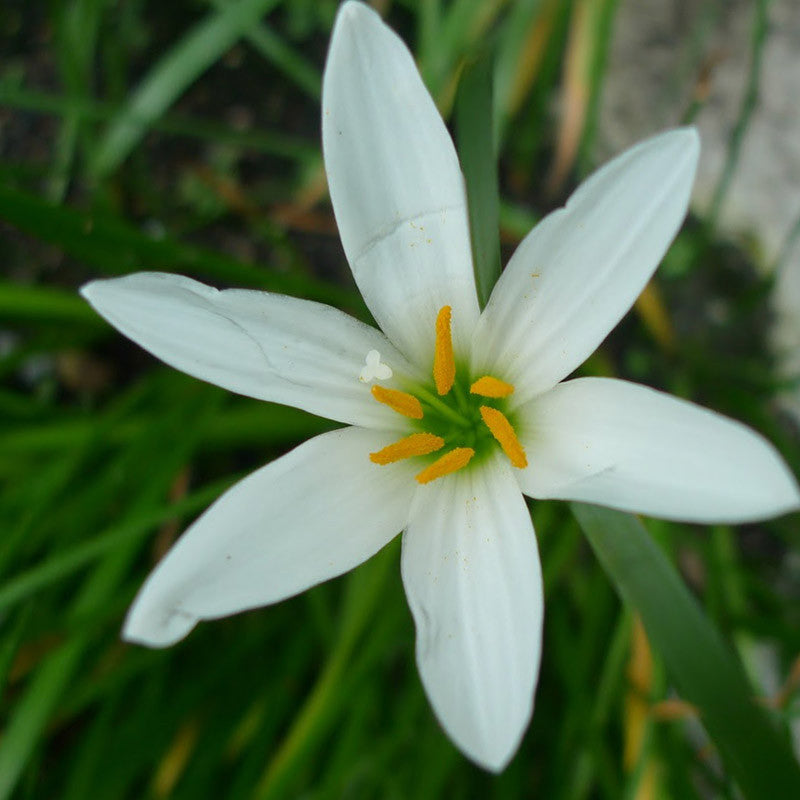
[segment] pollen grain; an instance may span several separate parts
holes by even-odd
[[[452,341],[451,328],[451,306],[443,306],[437,316],[435,328],[436,332],[433,374],[437,391],[440,396],[446,395],[453,386],[455,379],[455,364]]]
[[[406,417],[414,419],[422,419],[424,415],[422,406],[419,400],[414,396],[410,394],[378,385],[374,385],[371,390],[373,397],[378,401],[388,406],[398,413]]]
[[[502,412],[494,408],[485,405],[480,407],[480,412],[484,422],[513,465],[518,468],[526,468],[528,464],[525,452],[511,424]]]
[[[423,432],[410,435],[375,452],[370,454],[370,459],[374,464],[385,465],[416,456],[426,455],[435,452],[445,445],[444,439],[431,433]]]
[[[426,484],[436,479],[452,473],[466,466],[475,454],[475,450],[468,447],[460,447],[449,451],[435,461],[423,470],[416,476],[416,480],[421,484]]]
[[[491,376],[487,375],[480,378],[471,385],[469,393],[492,398],[505,398],[514,392],[514,386],[506,382]]]

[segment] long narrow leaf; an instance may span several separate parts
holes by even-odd
[[[279,35],[266,25],[260,24],[253,27],[245,33],[245,38],[263,57],[272,63],[300,88],[304,90],[312,99],[319,100],[321,96],[321,75],[318,69],[297,50],[290,45]],[[211,4],[219,11],[224,10],[231,5],[231,0],[210,0]]]
[[[737,782],[748,800],[800,797],[800,769],[786,742],[756,703],[753,692],[740,663],[711,622],[703,613],[679,576],[640,522],[633,516],[609,509],[574,503],[572,509],[600,562],[611,578],[622,598],[640,614],[650,640],[663,659],[669,675],[683,697],[697,708],[701,721],[718,750],[730,774]]]
[[[31,194],[0,185],[0,218],[20,229],[54,245],[104,274],[122,274],[143,269],[181,272],[200,279],[207,278],[229,285],[235,284],[293,294],[343,307],[365,317],[365,306],[355,291],[350,291],[307,277],[282,274],[195,246],[184,244],[168,237],[154,238],[124,220],[107,215],[89,213],[63,206],[54,206]]]
[[[319,148],[316,142],[293,135],[263,129],[237,130],[222,122],[217,122],[191,115],[182,115],[171,112],[154,120],[144,117],[136,117],[129,109],[126,113],[131,122],[170,136],[246,149],[304,163],[319,159]],[[0,105],[37,114],[61,117],[76,117],[80,122],[91,121],[105,123],[120,117],[124,108],[118,104],[75,95],[50,93],[42,91],[0,84]]]
[[[52,324],[74,323],[101,329],[102,323],[97,314],[76,294],[50,287],[38,286],[25,286],[0,280],[0,315],[6,323],[13,321],[29,322],[33,321],[38,322],[46,321]]]
[[[492,88],[493,60],[488,52],[484,52],[474,61],[465,66],[459,86],[455,107],[457,140],[459,155],[466,182],[473,261],[478,297],[481,307],[485,306],[500,272],[498,179],[493,134],[493,93]]]
[[[199,23],[152,68],[131,97],[128,105],[111,125],[100,145],[91,164],[91,171],[94,177],[101,178],[109,174],[125,159],[147,131],[151,122],[159,118],[181,95],[188,87],[216,61],[268,11],[277,4],[278,0],[242,0],[217,13],[213,13]]]

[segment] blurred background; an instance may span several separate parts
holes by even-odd
[[[329,205],[320,149],[320,82],[336,0],[5,0],[0,7],[0,753],[0,798],[555,798],[734,798],[735,793],[691,708],[675,695],[636,618],[620,602],[566,509],[557,503],[532,503],[547,588],[544,658],[533,721],[515,761],[497,778],[470,766],[441,732],[423,694],[414,663],[412,623],[399,578],[398,541],[355,572],[273,607],[200,626],[180,645],[157,653],[120,642],[122,616],[147,573],[191,520],[233,481],[332,424],[298,411],[234,396],[166,368],[103,323],[75,293],[89,279],[146,269],[183,273],[215,285],[263,288],[329,302],[368,320],[344,258]],[[596,165],[639,138],[680,123],[695,122],[704,141],[692,214],[640,302],[581,371],[633,379],[701,403],[746,422],[767,436],[800,474],[797,377],[800,355],[800,21],[795,0],[400,0],[373,3],[408,43],[444,116],[449,120],[462,61],[488,43],[496,53],[495,96],[504,255]],[[800,750],[800,569],[796,516],[735,529],[646,522],[714,622],[737,648],[763,702],[790,723]]]

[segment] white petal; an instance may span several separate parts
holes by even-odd
[[[794,478],[773,446],[748,427],[706,409],[639,385],[611,379],[585,378],[564,382],[520,410],[520,435],[531,466],[516,474],[525,493],[532,497],[578,500],[669,519],[700,522],[745,522],[777,515],[800,508],[800,494]]]
[[[218,290],[185,277],[160,273],[139,273],[120,278],[90,282],[80,290],[96,310],[118,330],[168,364],[198,378],[247,396],[294,406],[338,421],[374,427],[396,427],[397,419],[371,397],[370,386],[359,379],[368,351],[377,349],[386,363],[407,374],[414,370],[380,332],[331,307],[313,302],[271,293],[243,290]]]
[[[565,207],[550,214],[521,242],[497,284],[475,332],[474,373],[492,372],[515,384],[514,403],[520,403],[554,386],[587,358],[626,313],[655,270],[685,217],[699,152],[699,140],[694,128],[671,131],[640,143],[601,168],[578,188]]]
[[[466,354],[470,333],[478,316],[467,219],[464,185],[453,143],[405,45],[371,8],[357,1],[342,4],[333,31],[323,82],[323,147],[330,194],[345,253],[363,297],[386,335],[410,358],[426,368],[432,359],[436,313],[444,304],[453,307],[453,339],[458,351]]]
[[[456,745],[471,759],[488,770],[500,771],[515,753],[531,715],[540,659],[543,616],[543,587],[536,541],[528,510],[507,464],[496,460],[484,466],[438,480],[418,490],[412,506],[409,525],[403,539],[402,576],[417,630],[417,661],[422,681],[439,721]]]
[[[126,639],[157,647],[167,646],[186,636],[199,619],[214,619],[281,600],[355,567],[378,551],[405,526],[415,485],[413,468],[407,464],[380,466],[370,463],[368,453],[389,444],[388,435],[358,428],[346,428],[317,436],[279,459],[256,471],[226,492],[184,534],[147,579],[130,610],[123,633]]]

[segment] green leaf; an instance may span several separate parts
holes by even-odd
[[[120,594],[120,585],[130,570],[141,546],[141,541],[129,538],[118,542],[119,546],[109,551],[93,572],[81,585],[74,599],[61,612],[58,623],[71,634],[64,643],[45,655],[35,668],[7,721],[0,751],[0,800],[10,797],[46,733],[48,724],[79,679],[79,667],[97,632],[91,625],[92,615],[103,615]],[[127,511],[132,516],[144,513],[163,497],[179,469],[188,461],[205,420],[214,416],[218,409],[220,396],[204,393],[197,396],[197,406],[177,408],[150,431],[150,437],[160,437],[165,449],[157,461],[148,465],[147,476],[140,492]],[[122,467],[129,458],[141,463],[148,452],[152,452],[152,442],[144,437],[137,439],[110,472]],[[193,415],[194,426],[180,426],[179,422],[186,414]],[[91,516],[84,515],[87,525],[91,525]]]
[[[464,67],[459,85],[455,109],[457,141],[459,155],[466,182],[473,261],[479,304],[484,307],[500,274],[498,175],[493,136],[493,91],[492,86],[493,60],[488,52],[483,52],[479,57]]]
[[[87,641],[87,636],[76,636],[50,655],[38,669],[14,707],[14,712],[5,726],[3,746],[0,750],[0,798],[4,800],[11,795],[36,745],[46,728],[48,720],[59,700],[67,691],[77,669]]]
[[[254,795],[259,800],[284,797],[287,783],[302,762],[303,756],[335,721],[334,711],[345,699],[346,693],[342,691],[342,684],[346,680],[356,648],[364,632],[368,630],[372,633],[379,624],[373,620],[380,606],[388,574],[396,566],[399,541],[395,539],[394,543],[377,554],[347,578],[347,587],[336,644],[303,707],[296,716],[291,728],[275,754],[266,766]]]
[[[32,194],[0,185],[0,218],[43,241],[56,245],[71,256],[92,266],[104,274],[124,274],[139,270],[163,270],[182,273],[201,279],[213,279],[228,285],[242,285],[296,295],[343,307],[362,317],[366,316],[365,307],[358,294],[312,278],[279,273],[195,246],[184,244],[167,236],[159,237],[147,235],[135,226],[111,215],[82,212],[76,209],[51,205]],[[69,313],[62,304],[61,312]]]
[[[781,736],[765,712],[756,703],[753,690],[740,663],[709,619],[705,616],[681,579],[639,520],[628,514],[594,506],[572,503],[572,509],[602,565],[611,578],[621,596],[641,617],[651,642],[662,658],[671,679],[683,697],[697,708],[700,719],[719,752],[727,769],[748,800],[800,797],[800,767],[793,757],[785,737]]]
[[[319,144],[294,135],[265,130],[236,130],[224,123],[215,122],[191,115],[168,113],[154,120],[143,117],[131,117],[131,121],[137,122],[151,130],[172,136],[251,150],[303,163],[319,160]],[[76,119],[81,122],[98,122],[105,123],[120,117],[124,108],[117,103],[103,102],[92,98],[69,94],[64,95],[0,84],[0,105],[37,114]]]
[[[139,539],[150,533],[159,523],[182,518],[186,515],[196,513],[218,498],[224,489],[230,488],[231,480],[226,479],[205,487],[174,503],[152,509],[122,521],[103,533],[66,550],[57,552],[32,568],[5,581],[0,589],[0,613],[46,587],[71,575],[127,542]]]
[[[0,281],[0,315],[7,323],[13,321],[28,322],[33,321],[40,322],[78,324],[96,328],[103,327],[101,319],[82,298],[75,294],[51,287],[35,286],[26,286]]]
[[[321,98],[321,76],[317,67],[270,28],[262,23],[252,27],[244,34],[247,41],[266,59],[279,69],[300,88],[316,101]],[[220,12],[231,5],[231,0],[208,0]]]
[[[124,160],[147,132],[152,122],[158,119],[186,90],[195,81],[244,35],[268,11],[277,4],[277,0],[241,0],[218,13],[211,14],[191,29],[147,74],[118,117],[110,126],[95,155],[91,165],[91,172],[96,179],[107,176]]]

